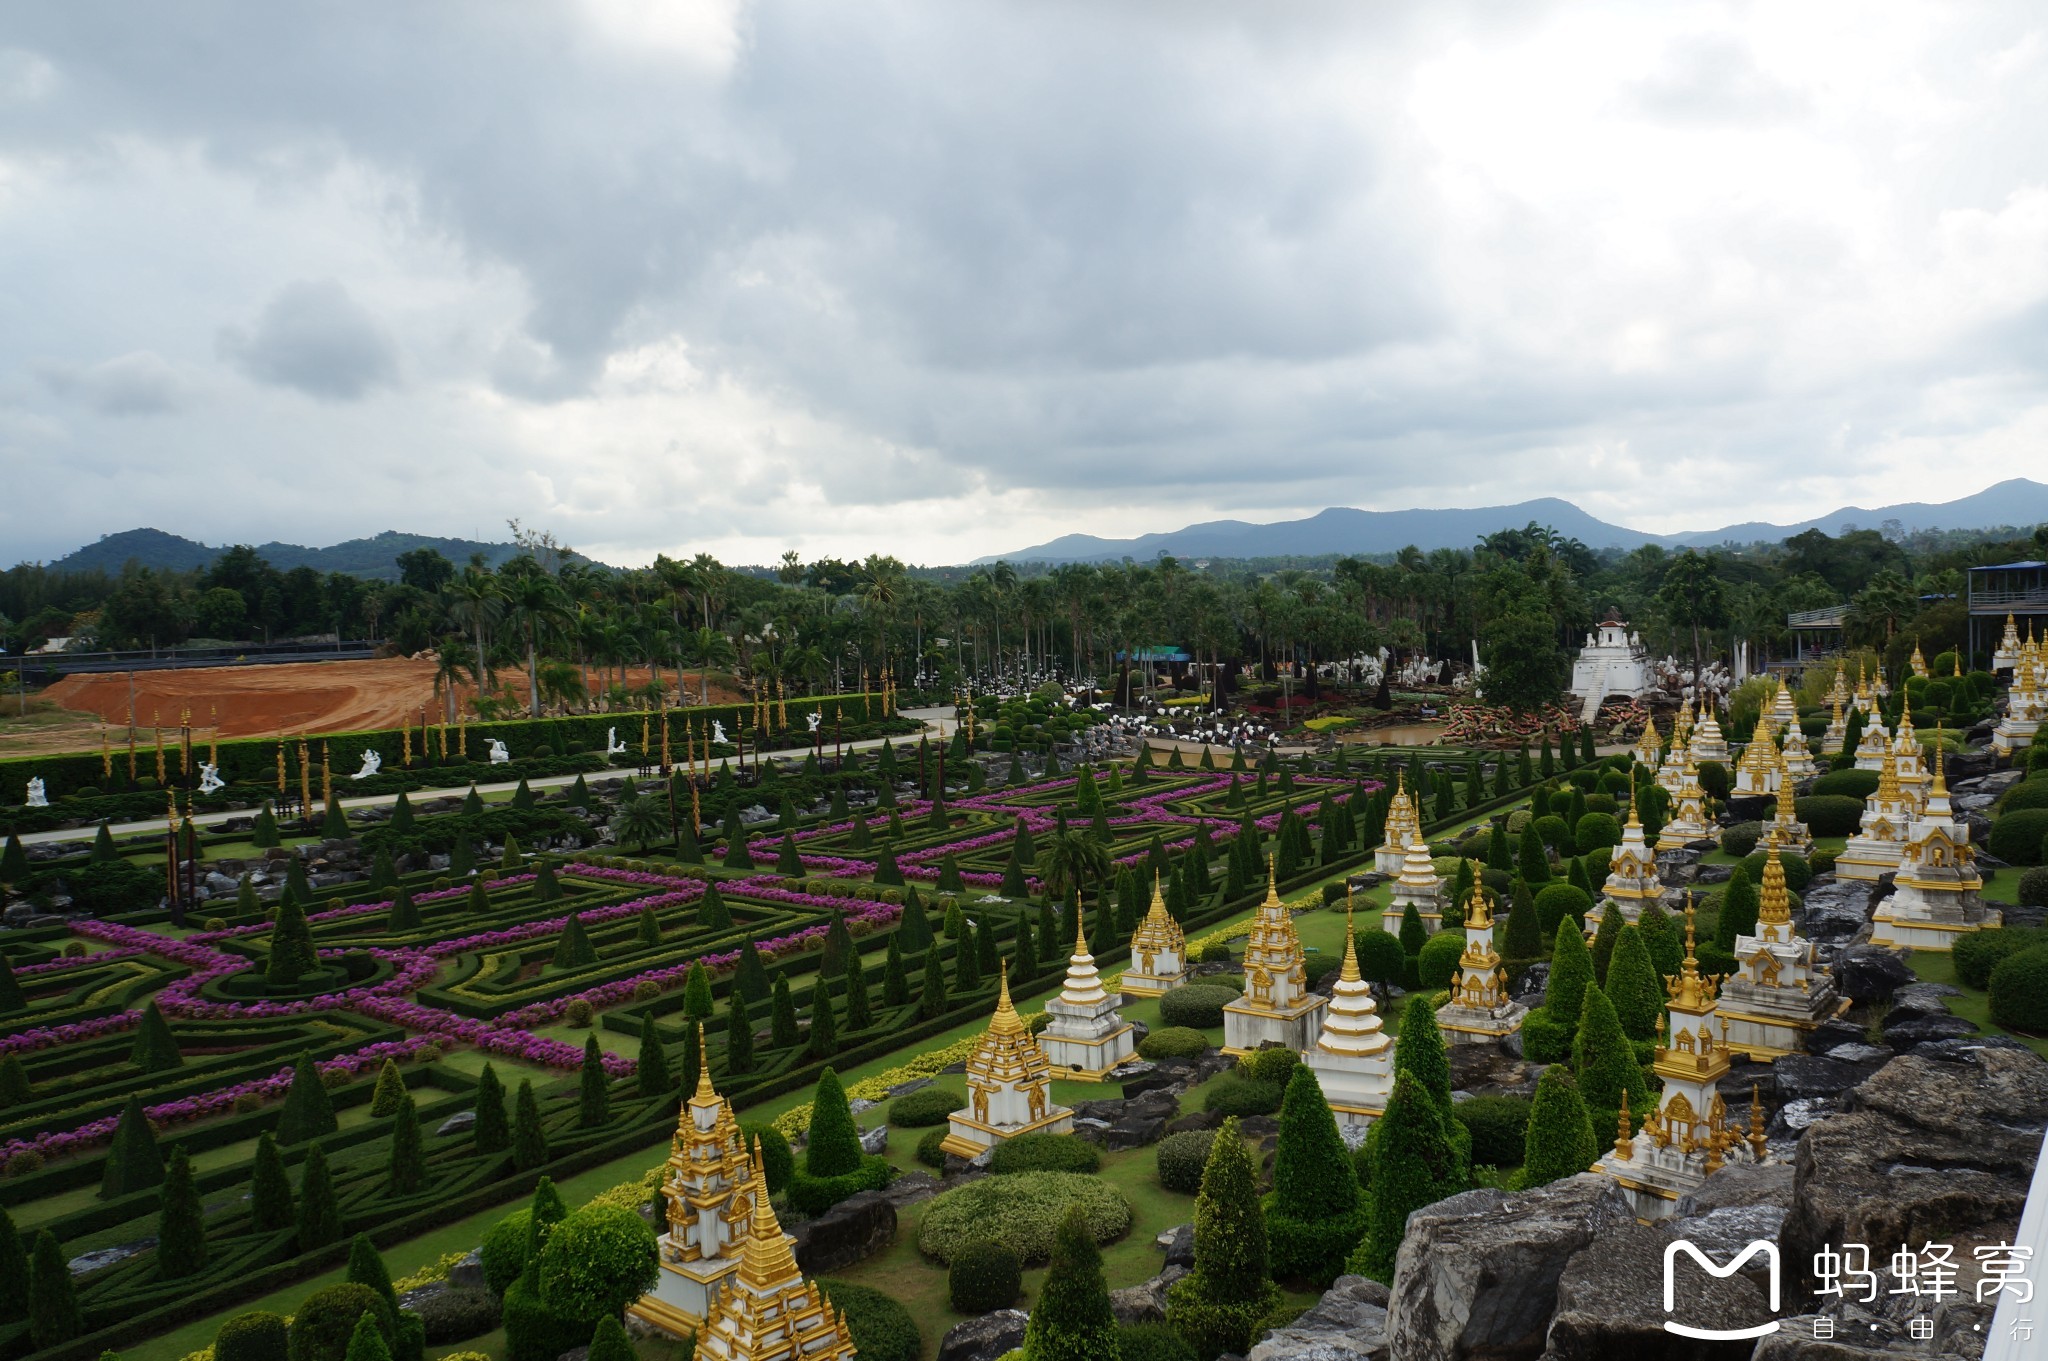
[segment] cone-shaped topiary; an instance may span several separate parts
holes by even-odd
[[[29,1295],[30,1265],[27,1253],[14,1222],[4,1207],[0,1207],[0,1324],[10,1324],[26,1320],[29,1315]]]
[[[537,870],[533,893],[536,902],[547,903],[560,901],[565,895],[552,862],[544,859],[540,863]]]
[[[933,1019],[943,1014],[950,1007],[949,992],[938,946],[934,942],[926,951],[924,962],[918,1013],[920,1019]]]
[[[1592,962],[1582,934],[1573,918],[1565,917],[1560,922],[1556,937],[1546,994],[1545,1009],[1554,1021],[1567,1027],[1576,1028],[1585,989],[1594,985]]]
[[[1027,1323],[1024,1352],[1031,1361],[1121,1361],[1118,1325],[1104,1276],[1100,1252],[1090,1231],[1085,1206],[1071,1205],[1055,1230],[1049,1269]]]
[[[174,1149],[159,1196],[160,1209],[157,1260],[159,1274],[166,1279],[182,1279],[204,1268],[207,1253],[203,1207],[186,1150],[181,1146]]]
[[[1544,846],[1533,819],[1523,829],[1520,840],[1517,868],[1525,882],[1534,890],[1550,882],[1552,878]]]
[[[778,874],[787,877],[802,877],[804,870],[795,840],[793,832],[787,832],[782,839],[778,852],[776,870]]]
[[[416,1105],[410,1093],[406,1092],[401,1097],[394,1113],[387,1168],[387,1191],[394,1196],[412,1195],[422,1190],[426,1182],[425,1159]]]
[[[295,1202],[287,1171],[282,1156],[272,1135],[267,1130],[259,1136],[252,1167],[250,1199],[252,1224],[257,1231],[268,1233],[292,1227],[295,1220]]]
[[[1625,920],[1612,902],[1607,902],[1602,910],[1597,931],[1591,943],[1590,953],[1596,982],[1605,985],[1615,946]]]
[[[1416,904],[1411,901],[1404,908],[1398,936],[1405,954],[1412,958],[1418,956],[1428,937],[1428,932],[1422,921]]]
[[[380,1328],[377,1312],[366,1309],[357,1319],[344,1353],[343,1361],[392,1361],[392,1354]]]
[[[251,838],[254,845],[261,849],[271,849],[281,845],[281,840],[271,803],[266,800],[262,805],[256,819]],[[393,826],[397,821],[394,815]]]
[[[409,892],[402,885],[394,889],[388,925],[393,932],[404,932],[418,929],[422,924],[420,913]]]
[[[651,1097],[663,1094],[673,1089],[675,1082],[669,1070],[665,1052],[657,1032],[653,1013],[643,1013],[636,1064],[635,1078],[637,1091],[643,1096]]]
[[[720,930],[732,929],[734,923],[730,911],[716,882],[709,882],[699,905],[698,918],[700,926]]]
[[[1745,865],[1736,865],[1721,896],[1714,940],[1723,951],[1733,952],[1738,936],[1756,934],[1760,909],[1760,897]]]
[[[1451,1076],[1447,1049],[1428,995],[1416,994],[1409,997],[1404,1007],[1395,1053],[1395,1067],[1410,1074],[1428,1091],[1440,1110],[1448,1112],[1451,1105]]]
[[[910,997],[901,944],[901,932],[890,937],[888,942],[882,986],[882,1001],[885,1006],[899,1007],[907,1004]]]
[[[1503,951],[1508,959],[1533,961],[1542,955],[1542,939],[1532,894],[1526,882],[1517,875],[1513,880],[1509,896],[1510,912],[1503,936]]]
[[[1364,1230],[1364,1213],[1352,1159],[1313,1071],[1305,1065],[1296,1065],[1285,1089],[1273,1169],[1273,1191],[1264,1204],[1274,1276],[1306,1279],[1320,1289],[1336,1278]]]
[[[638,915],[637,942],[641,948],[658,948],[662,942],[662,934],[659,918],[653,906],[650,904],[643,907]]]
[[[726,1051],[728,1073],[743,1074],[751,1072],[755,1066],[753,1025],[745,997],[736,988],[728,997],[729,1010],[726,1031],[727,1046]]]
[[[103,1164],[101,1197],[110,1199],[162,1185],[165,1174],[165,1162],[139,1095],[131,1095],[120,1116]]]
[[[897,933],[906,952],[921,952],[933,943],[934,936],[922,898],[913,887],[907,890]]]
[[[44,1229],[37,1236],[29,1274],[29,1335],[35,1349],[55,1347],[76,1337],[83,1331],[83,1322],[76,1300],[68,1263],[54,1234]]]
[[[387,1058],[381,1066],[370,1106],[370,1113],[373,1117],[384,1118],[396,1113],[400,1100],[407,1093],[404,1082],[395,1060]]]
[[[594,1128],[607,1123],[610,1118],[609,1082],[603,1068],[603,1053],[598,1044],[596,1035],[587,1038],[579,1075],[579,1124],[585,1128]]]
[[[349,839],[352,835],[352,831],[345,811],[342,807],[338,797],[330,794],[326,801],[322,822],[322,836],[328,839]]]
[[[821,1075],[814,1093],[805,1159],[805,1172],[814,1178],[839,1176],[859,1170],[863,1157],[858,1130],[842,1085],[834,1069],[828,1066]]]
[[[902,887],[906,882],[896,858],[893,845],[885,845],[880,852],[873,873],[874,882],[885,886]]]
[[[323,1147],[315,1142],[308,1150],[303,1164],[297,1202],[297,1244],[300,1252],[309,1252],[339,1240],[343,1232],[343,1225],[335,1189]]]
[[[1279,1293],[1268,1274],[1268,1241],[1258,1199],[1253,1165],[1234,1117],[1228,1117],[1218,1129],[1205,1165],[1194,1216],[1194,1270],[1168,1288],[1167,1321],[1200,1356],[1213,1357],[1224,1351],[1246,1352],[1262,1321],[1278,1302]]]
[[[981,973],[978,960],[971,939],[963,939],[958,946],[955,956],[955,965],[952,990],[963,996],[981,986]]]
[[[542,1123],[537,1100],[530,1079],[522,1079],[516,1095],[512,1137],[512,1147],[515,1167],[523,1171],[545,1164],[549,1160],[550,1150]]]
[[[830,994],[821,983],[813,990],[811,1016],[807,1040],[807,1053],[811,1058],[822,1060],[832,1057],[838,1049],[838,1023]]]
[[[415,816],[405,791],[400,791],[395,800],[391,817],[387,825],[395,832],[406,835],[414,830]]]
[[[1629,924],[1622,926],[1603,988],[1613,1004],[1624,1033],[1633,1040],[1655,1039],[1659,1032],[1663,1015],[1664,992],[1648,950],[1637,927]]]
[[[505,1104],[504,1089],[491,1064],[485,1063],[479,1076],[474,1092],[474,1107],[475,1119],[472,1129],[473,1143],[479,1152],[490,1153],[501,1152],[511,1146],[511,1132]]]
[[[1682,965],[1684,949],[1680,931],[1670,916],[1655,901],[1644,904],[1635,924],[1642,936],[1660,978],[1678,974]]]
[[[1348,1270],[1388,1284],[1409,1213],[1463,1189],[1463,1179],[1455,1150],[1444,1129],[1450,1117],[1412,1074],[1398,1069],[1386,1111],[1375,1126],[1372,1184],[1367,1232],[1347,1264]]]
[[[637,1353],[628,1339],[618,1318],[608,1314],[598,1320],[587,1351],[586,1361],[638,1361]]]
[[[802,1036],[786,974],[778,971],[774,981],[771,1006],[771,1044],[778,1048],[791,1046],[799,1042]]]
[[[1599,1127],[1605,1129],[1622,1105],[1634,1106],[1648,1093],[1644,1074],[1607,994],[1596,986],[1588,986],[1583,997],[1580,1023],[1573,1043],[1572,1060],[1581,1095]]]
[[[1524,1163],[1520,1184],[1530,1189],[1588,1169],[1600,1151],[1585,1105],[1570,1070],[1561,1065],[1549,1065],[1539,1079],[1525,1132]]]
[[[750,939],[743,943],[731,990],[751,1003],[761,1002],[770,995],[772,985],[762,958],[754,942]]]
[[[714,1013],[715,1005],[712,984],[709,971],[700,959],[693,962],[686,975],[683,1004],[684,1015],[693,1020],[708,1021]]]
[[[847,928],[842,914],[835,908],[832,912],[823,944],[818,970],[819,978],[835,978],[844,974],[847,958],[854,950],[851,934]]]
[[[367,1234],[357,1233],[351,1240],[345,1279],[351,1283],[361,1285],[376,1292],[395,1309],[398,1305],[398,1298],[386,1265]]]
[[[295,1065],[293,1077],[278,1124],[278,1141],[289,1146],[334,1132],[339,1128],[330,1097],[310,1054],[301,1054]]]
[[[317,955],[299,896],[287,889],[281,901],[277,920],[272,930],[266,972],[267,981],[274,986],[289,987],[297,984],[304,975],[318,967]]]
[[[16,833],[11,829],[4,843],[4,848],[0,848],[0,883],[15,885],[25,882],[29,873],[29,863],[24,849]]]
[[[182,1066],[183,1058],[170,1029],[156,1002],[152,1000],[145,1006],[128,1060],[146,1072],[159,1072]]]
[[[550,962],[556,968],[573,968],[596,963],[596,953],[579,914],[570,914],[565,921]],[[472,892],[481,892],[481,883],[472,887]]]
[[[11,1054],[0,1060],[0,1110],[26,1103],[34,1098],[33,1087],[18,1056]]]
[[[873,1023],[864,964],[858,951],[851,951],[846,972],[845,1026],[848,1031],[857,1032],[869,1028]]]

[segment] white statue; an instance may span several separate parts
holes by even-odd
[[[713,731],[711,740],[715,744],[729,744],[729,739],[720,721],[714,719],[712,725]]]
[[[606,757],[617,756],[626,753],[627,745],[616,738],[616,726],[608,728],[606,751]]]
[[[511,759],[508,749],[502,739],[489,738],[489,763],[494,764],[500,764],[509,763]]]
[[[377,775],[381,769],[381,754],[373,749],[363,751],[361,769],[350,777],[353,780],[362,780]]]
[[[32,777],[27,783],[27,806],[35,808],[48,807],[48,802],[46,796],[45,783],[41,777]]]
[[[807,728],[809,733],[814,735],[818,733],[822,722],[822,711],[815,710],[806,716]]]
[[[211,793],[225,787],[226,782],[219,777],[217,764],[206,762],[200,765],[200,776],[199,793]]]

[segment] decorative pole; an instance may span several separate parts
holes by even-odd
[[[111,789],[112,781],[112,765],[110,741],[106,728],[102,724],[102,753],[103,783]]]
[[[661,761],[660,768],[662,776],[666,779],[671,773],[672,767],[669,722],[666,711],[664,711],[661,732]],[[671,821],[673,825],[674,819],[673,795],[671,791]]]
[[[307,743],[302,737],[298,743],[301,803],[300,811],[302,819],[310,817],[310,755]]]
[[[276,756],[276,770],[277,802],[282,808],[287,798],[287,781],[285,743],[280,738]]]
[[[166,854],[166,900],[175,921],[180,915],[178,899],[180,883],[177,849],[177,812],[175,800],[167,791]]]
[[[160,787],[168,787],[165,757],[161,726],[153,729],[155,735],[156,777]]]

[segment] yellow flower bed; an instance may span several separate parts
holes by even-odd
[[[1321,732],[1355,724],[1358,720],[1352,717],[1339,715],[1330,715],[1306,720],[1302,726],[1312,731]]]
[[[442,1256],[438,1261],[427,1266],[412,1274],[393,1282],[393,1289],[398,1295],[447,1279],[454,1266],[466,1256],[467,1252],[451,1252]]]
[[[916,1078],[935,1076],[951,1064],[964,1061],[971,1056],[981,1037],[977,1034],[917,1056],[900,1066],[854,1083],[845,1089],[849,1100],[881,1101],[891,1088]],[[807,1103],[787,1110],[772,1122],[775,1128],[791,1140],[807,1131],[811,1116],[811,1105]]]

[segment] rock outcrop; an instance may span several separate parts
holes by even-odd
[[[795,1226],[791,1231],[796,1239],[794,1250],[799,1265],[806,1274],[813,1276],[847,1267],[879,1251],[894,1241],[897,1228],[897,1207],[885,1192],[871,1191],[858,1194],[829,1208],[824,1214]]]
[[[1340,1276],[1317,1304],[1284,1327],[1270,1332],[1249,1351],[1246,1361],[1390,1361],[1386,1337],[1389,1295],[1386,1286],[1359,1275]]]

